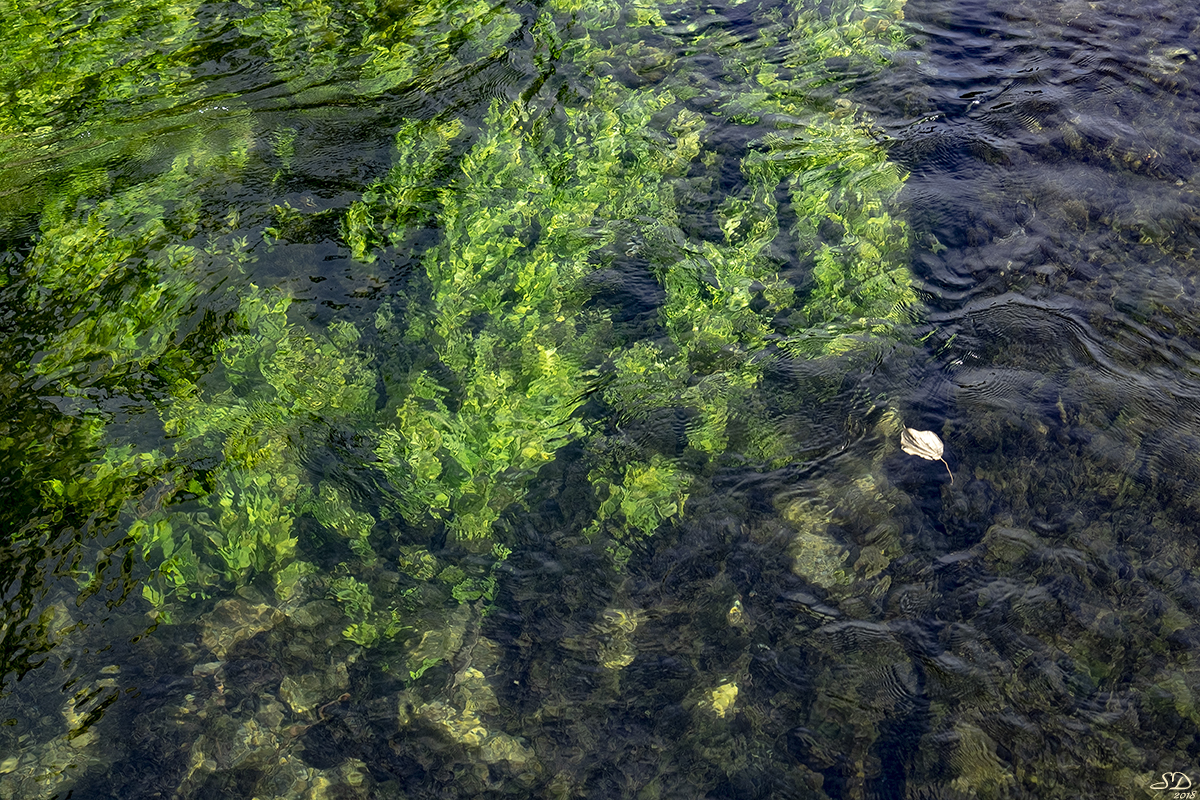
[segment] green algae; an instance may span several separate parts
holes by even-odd
[[[426,256],[426,272],[432,288],[430,322],[418,316],[410,323],[409,338],[430,338],[439,362],[464,382],[464,393],[452,399],[456,414],[446,406],[447,389],[435,383],[428,369],[411,374],[412,395],[397,409],[397,427],[383,432],[380,454],[402,492],[409,517],[426,513],[445,518],[462,539],[486,538],[502,510],[522,496],[522,483],[563,444],[582,434],[582,422],[572,416],[585,399],[581,389],[588,374],[588,331],[582,329],[580,279],[593,269],[587,256],[603,244],[603,232],[587,233],[599,202],[637,177],[620,167],[625,148],[603,146],[604,139],[624,140],[622,112],[637,121],[658,109],[636,96],[620,109],[607,109],[602,86],[595,110],[570,116],[569,136],[578,140],[570,151],[554,140],[553,130],[535,130],[527,143],[518,125],[520,109],[492,107],[482,139],[465,155],[461,177],[441,200],[446,239]],[[482,313],[489,318],[475,334],[469,320]]]
[[[36,220],[38,234],[2,289],[45,315],[38,342],[14,356],[23,389],[47,386],[86,405],[91,390],[141,397],[142,434],[131,444],[108,411],[63,416],[70,433],[55,445],[5,439],[40,497],[28,539],[75,517],[120,539],[74,575],[85,591],[98,591],[107,564],[134,552],[121,569],[161,623],[183,622],[217,598],[234,591],[286,610],[245,624],[210,615],[203,625],[243,633],[200,640],[221,661],[260,639],[307,627],[314,602],[335,608],[302,650],[332,648],[347,665],[354,648],[369,648],[423,693],[411,718],[525,784],[542,774],[536,748],[501,727],[502,704],[479,670],[483,618],[499,599],[512,553],[502,531],[569,446],[585,452],[591,519],[577,534],[600,542],[620,568],[640,542],[681,521],[719,466],[749,458],[779,459],[793,444],[773,427],[763,387],[771,360],[863,353],[878,339],[904,338],[916,298],[905,266],[907,231],[888,209],[904,179],[852,108],[811,102],[807,93],[830,82],[822,63],[835,55],[886,64],[878,49],[899,7],[858,14],[840,7],[831,20],[798,6],[743,52],[722,38],[670,25],[689,12],[684,5],[561,4],[533,18],[483,3],[448,3],[419,9],[289,2],[244,5],[228,12],[149,4],[77,27],[58,17],[27,24],[68,34],[28,45],[31,58],[52,46],[78,54],[79,73],[50,70],[6,112],[4,160],[23,165],[56,148],[45,129],[62,114],[81,119],[67,135],[91,136],[122,113],[121,133],[79,159],[86,167],[36,201],[25,189],[5,192],[4,214]],[[288,245],[307,222],[288,201],[244,214],[213,199],[270,153],[282,166],[272,182],[287,182],[296,160],[296,129],[269,124],[231,98],[200,98],[188,78],[203,37],[200,20],[261,44],[273,75],[299,104],[346,97],[359,104],[501,67],[529,29],[535,76],[525,92],[399,122],[390,167],[341,212],[340,245],[362,264],[412,257],[420,265],[403,298],[378,305],[375,330],[343,318],[319,325],[306,318],[289,288],[264,289],[255,264],[265,244]],[[193,790],[213,774],[261,767],[290,747],[276,724],[232,710],[204,700],[212,740],[237,740],[229,751],[199,741],[182,785]],[[751,758],[727,728],[741,714],[745,664],[714,668],[685,703],[703,722],[688,743],[706,756],[710,776]],[[368,506],[310,465],[310,451],[344,430],[371,443],[363,474],[383,488],[385,507]],[[637,262],[662,293],[651,324],[639,332],[617,324],[596,287],[599,273]],[[643,614],[612,604],[584,643],[615,681],[634,662]],[[278,696],[306,725],[319,726],[347,685],[344,668],[287,675]],[[684,43],[725,60],[734,75],[710,112],[692,110],[688,68],[668,55]],[[756,131],[728,197],[712,201],[713,174],[724,159],[708,137],[723,124]],[[630,429],[676,413],[687,419],[675,444],[638,441]],[[141,13],[150,45],[110,56]],[[707,202],[721,235],[696,237],[690,215]],[[807,286],[781,274],[794,254],[812,262]],[[779,41],[792,42],[783,73],[761,56]],[[49,468],[31,463],[58,447],[78,462]],[[323,564],[314,530],[346,550]],[[114,160],[131,153],[145,176],[125,179]],[[862,561],[863,580],[875,579],[891,555]],[[640,89],[617,74],[626,61],[641,71]],[[452,695],[440,700],[431,692],[448,670]],[[780,203],[788,205],[795,229],[781,230]]]
[[[712,163],[701,142],[708,119],[679,105],[670,75],[652,89],[628,90],[602,72],[627,44],[577,40],[565,49],[550,17],[542,15],[536,29],[545,51],[567,53],[601,75],[590,88],[587,109],[566,109],[562,128],[516,104],[504,110],[496,104],[435,203],[427,188],[430,175],[445,174],[451,139],[462,134],[454,122],[407,123],[397,135],[397,164],[346,217],[345,232],[357,257],[371,261],[373,247],[403,243],[407,224],[435,224],[445,238],[424,257],[432,302],[428,309],[409,306],[408,341],[431,340],[436,363],[409,369],[409,397],[397,408],[398,428],[386,431],[379,451],[401,493],[404,515],[414,523],[427,515],[444,520],[460,539],[486,538],[505,508],[522,499],[525,484],[563,445],[589,435],[576,413],[588,396],[579,388],[595,383],[618,421],[683,407],[692,414],[687,447],[713,460],[730,448],[729,427],[734,408],[752,407],[769,351],[809,357],[843,353],[902,330],[917,299],[902,260],[908,246],[904,226],[885,210],[903,182],[863,123],[840,105],[832,113],[802,109],[798,97],[822,58],[833,52],[859,55],[864,32],[839,38],[799,36],[794,78],[753,74],[763,63],[748,61],[749,83],[770,89],[756,103],[794,119],[802,112],[812,121],[782,124],[744,164],[746,189],[722,204],[724,243],[692,241],[680,231],[677,203],[690,192],[689,164]],[[643,250],[666,294],[659,339],[620,342],[603,315],[582,313],[589,299],[588,276],[619,258],[620,241]],[[623,459],[645,459],[644,466],[615,465],[592,471],[600,498],[596,531],[610,515],[644,535],[680,512],[690,477],[652,478],[679,471],[659,454],[623,452]],[[792,246],[812,253],[814,285],[795,314],[795,287],[779,276],[776,189],[788,186],[797,221]],[[581,20],[585,31],[608,32],[615,9],[589,7]],[[858,21],[865,31],[883,31],[898,7]],[[820,225],[834,225],[844,232],[836,244],[816,241]],[[758,441],[758,451],[783,452],[785,445]],[[636,23],[661,28],[658,13]]]

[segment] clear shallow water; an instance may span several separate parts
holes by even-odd
[[[5,609],[0,791],[6,796],[540,796],[565,797],[1160,796],[1161,773],[1196,769],[1196,469],[1194,285],[1197,12],[1186,7],[909,4],[896,13],[749,5],[624,11],[547,9],[561,47],[533,8],[454,8],[392,29],[412,11],[396,6],[367,21],[336,7],[252,8],[236,24],[203,5],[180,17],[190,46],[163,63],[127,62],[144,85],[84,76],[62,102],[17,104],[6,124],[4,346]],[[898,326],[868,302],[863,273],[826,293],[821,252],[903,270],[921,299]],[[460,294],[438,265],[485,264],[494,247],[506,267],[559,276],[562,288],[540,294],[496,280]],[[528,457],[492,451],[474,473],[447,453],[468,435],[438,418],[540,449]],[[899,451],[900,425],[938,432],[952,472]],[[530,371],[524,335],[570,356],[558,370]],[[417,439],[440,435],[440,475],[422,484]],[[410,120],[459,120],[463,132],[424,133],[395,137]],[[864,34],[852,47],[814,46],[829,29]],[[483,395],[479,374],[515,375],[516,384]],[[625,355],[651,344],[659,356],[644,373]],[[459,366],[454,331],[466,331],[476,360]],[[417,374],[446,389],[442,408],[421,387]],[[834,143],[840,156],[814,168],[810,154]],[[847,190],[820,204],[823,175]],[[175,18],[144,11],[154,37]],[[371,58],[379,41],[395,47],[387,65]],[[885,204],[903,225],[869,222]],[[564,381],[538,394],[531,373]],[[558,162],[568,130],[579,158]]]

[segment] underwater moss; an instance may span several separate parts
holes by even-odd
[[[778,457],[790,447],[761,391],[772,359],[825,357],[903,333],[915,296],[903,261],[907,230],[888,208],[905,176],[889,164],[865,117],[810,101],[833,55],[884,63],[878,48],[898,10],[837,5],[830,19],[802,5],[746,50],[702,28],[683,4],[558,3],[539,14],[466,1],[408,7],[289,1],[245,4],[204,20],[249,42],[293,104],[379,106],[394,131],[391,167],[343,206],[340,243],[357,263],[419,262],[419,275],[394,280],[401,292],[366,305],[376,330],[351,323],[331,302],[307,320],[287,288],[261,289],[287,259],[255,269],[259,241],[284,249],[304,215],[286,199],[248,219],[201,198],[257,162],[256,148],[293,172],[298,128],[223,98],[160,123],[139,118],[123,129],[150,140],[177,122],[190,132],[170,135],[162,156],[140,154],[145,180],[88,171],[22,212],[38,219],[36,241],[3,290],[42,306],[48,320],[80,319],[67,329],[48,322],[44,353],[27,363],[28,376],[75,398],[94,385],[121,392],[153,379],[140,438],[162,446],[130,446],[98,416],[85,468],[45,478],[43,507],[57,513],[96,511],[139,559],[142,595],[164,624],[232,591],[276,603],[290,623],[261,608],[247,625],[208,615],[200,644],[220,660],[234,659],[252,638],[288,637],[325,603],[331,635],[319,640],[347,663],[278,679],[260,720],[203,700],[212,740],[237,742],[219,753],[198,743],[184,785],[197,786],[214,771],[298,769],[281,724],[289,710],[305,731],[364,724],[340,710],[353,652],[371,669],[393,663],[408,692],[425,694],[407,719],[527,786],[541,778],[537,744],[512,734],[520,725],[482,657],[486,616],[501,603],[514,562],[500,522],[521,509],[542,470],[580,442],[591,492],[593,523],[569,534],[600,541],[620,567],[649,536],[684,519],[715,473],[749,448]],[[702,731],[684,740],[702,756],[705,786],[754,759],[735,725],[753,717],[746,664],[709,663],[696,656],[689,688],[677,694]],[[155,102],[182,103],[197,21],[184,9],[147,29],[164,35],[160,56],[93,69],[104,106],[87,99],[79,79],[60,77],[71,101],[16,107],[13,125],[27,135],[41,117],[138,103],[128,77],[139,69],[171,83]],[[624,603],[607,606],[590,634],[571,639],[609,673],[596,699],[638,678],[641,638],[654,617]],[[398,516],[368,508],[309,456],[343,431],[366,442],[358,476],[382,485]],[[635,271],[662,294],[642,324],[616,323],[601,290],[604,270]],[[669,55],[687,49],[728,61],[731,78],[711,103],[697,104],[688,64]],[[892,554],[884,543],[842,574],[830,586],[877,580]],[[484,102],[423,102],[443,82],[477,76]],[[729,125],[759,126],[745,151],[716,146],[714,131]],[[668,417],[681,419],[682,437],[639,438],[638,428]],[[722,636],[741,636],[749,623],[730,625],[727,591],[721,599]],[[762,54],[785,40],[791,60],[781,70]],[[780,273],[796,256],[812,270],[806,282]],[[846,729],[837,742],[866,741],[865,728]],[[295,176],[265,171],[273,188]],[[321,644],[290,649],[300,662]],[[710,233],[697,233],[701,216],[716,222]],[[794,230],[779,230],[785,202]],[[221,666],[195,674],[219,681]]]
[[[366,559],[374,555],[368,540],[373,519],[346,506],[333,486],[322,484],[308,502],[300,497],[306,474],[297,460],[303,451],[299,443],[318,417],[324,425],[362,417],[373,405],[374,377],[355,348],[359,334],[351,324],[335,326],[328,337],[308,333],[286,318],[290,299],[252,290],[242,299],[235,320],[243,332],[226,337],[213,350],[221,369],[217,392],[206,392],[203,386],[177,386],[174,401],[167,409],[164,428],[175,440],[175,459],[190,460],[221,454],[220,467],[207,475],[213,490],[204,493],[207,509],[191,514],[175,514],[176,524],[216,550],[225,579],[237,581],[259,573],[276,575],[281,589],[298,577],[286,571],[294,561],[297,541],[292,529],[296,515],[308,509],[322,524],[350,540],[352,546]]]
[[[493,105],[479,140],[464,156],[461,177],[444,190],[438,219],[446,237],[425,259],[431,290],[430,308],[409,322],[409,340],[430,339],[439,363],[454,376],[458,392],[440,385],[430,367],[411,371],[408,396],[397,409],[397,426],[383,432],[379,453],[402,497],[407,517],[417,522],[426,514],[445,519],[457,537],[465,540],[485,538],[503,510],[523,497],[525,483],[565,444],[583,435],[584,426],[574,413],[582,405],[599,356],[592,344],[607,327],[603,317],[582,312],[588,296],[581,281],[596,268],[589,256],[612,239],[603,222],[610,203],[629,215],[656,214],[665,201],[651,161],[657,145],[641,134],[649,118],[668,101],[647,93],[622,96],[611,82],[600,83],[588,110],[569,111],[564,132],[538,120],[524,133],[521,107]],[[472,319],[484,324],[476,331]]]
[[[437,204],[410,189],[430,170],[441,171],[449,140],[460,133],[451,123],[407,123],[397,135],[397,165],[346,218],[347,237],[357,258],[373,259],[372,247],[404,241],[404,219],[436,225],[444,238],[425,258],[431,303],[410,313],[407,341],[430,341],[437,366],[417,363],[409,372],[407,396],[397,407],[397,427],[384,433],[379,449],[410,521],[429,515],[444,520],[460,539],[485,538],[504,510],[524,495],[524,485],[564,444],[587,434],[577,416],[589,378],[604,376],[604,397],[618,421],[682,406],[692,412],[687,444],[712,459],[726,452],[733,409],[749,410],[768,349],[809,356],[842,353],[878,334],[895,335],[909,319],[916,297],[902,260],[907,250],[906,229],[885,210],[904,179],[866,132],[867,124],[843,113],[806,112],[812,121],[771,136],[745,161],[746,189],[723,205],[725,242],[692,242],[678,227],[676,188],[685,192],[688,167],[702,158],[705,117],[680,107],[670,89],[628,90],[602,74],[592,88],[587,111],[566,108],[562,131],[518,105],[493,107]],[[636,341],[606,352],[607,321],[582,312],[589,292],[582,279],[602,265],[617,240],[641,241],[667,297],[659,313],[667,343]],[[794,336],[776,324],[798,299],[793,285],[778,276],[776,188],[791,186],[797,246],[813,253],[815,289],[802,302],[805,322]],[[643,535],[680,511],[683,480],[635,515],[648,486],[617,489],[622,478],[595,472],[602,519],[619,509]],[[768,107],[799,113],[797,93],[807,78],[788,81],[772,73]],[[805,38],[795,69],[819,70],[816,53],[851,45]],[[813,240],[813,230],[832,222],[847,231],[836,248]],[[588,40],[572,45],[576,59],[597,66],[598,45]],[[554,53],[562,39],[543,15],[538,38]],[[663,470],[660,454],[644,453],[648,464],[625,475],[642,477]],[[585,29],[608,30],[601,17],[584,16]],[[758,441],[756,449],[783,450]]]

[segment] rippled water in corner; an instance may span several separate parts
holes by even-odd
[[[1200,388],[1196,296],[1200,215],[1200,11],[1186,3],[909,2],[888,4],[455,6],[442,16],[395,4],[366,15],[323,3],[195,7],[187,22],[147,14],[134,28],[153,42],[191,36],[187,51],[120,80],[82,77],[43,113],[19,88],[49,92],[55,81],[4,72],[10,105],[28,115],[1,129],[0,480],[6,548],[0,562],[0,798],[282,797],[827,798],[1174,797],[1200,778],[1200,591],[1195,521],[1200,510]],[[502,264],[584,264],[560,313],[582,320],[546,358],[586,340],[565,416],[501,477],[444,468],[456,513],[422,488],[415,432],[449,442],[480,368],[459,370],[444,321],[474,299],[456,295],[429,313],[456,218],[468,245],[486,230],[508,237]],[[858,211],[878,226],[885,203],[896,223],[874,261],[907,270],[919,301],[901,326],[816,315],[823,249],[851,248]],[[624,181],[571,181],[546,204],[519,174],[472,191],[538,209],[489,228],[470,215],[466,184],[505,103],[532,144],[512,152],[554,179],[629,147],[610,160]],[[857,182],[806,235],[802,190],[756,191],[754,164],[803,161],[834,130],[845,149],[827,171],[902,186],[894,196]],[[220,549],[265,516],[280,540],[263,560],[221,573]],[[519,309],[503,326],[475,307],[455,329],[501,341],[530,317],[515,288],[486,299],[490,308]],[[771,214],[777,227],[740,299],[727,272]],[[555,208],[618,197],[624,211],[561,231]],[[938,434],[945,464],[901,452],[902,426]],[[161,544],[162,523],[193,533],[176,582]],[[406,123],[452,119],[466,132],[426,133],[405,162]],[[709,331],[673,293],[698,274],[696,296],[714,302]],[[689,351],[728,313],[742,313],[723,347]],[[661,357],[643,373],[613,365],[648,342]],[[811,43],[833,30],[858,36],[835,54]],[[630,120],[638,101],[661,104],[638,134]],[[124,308],[128,334],[88,324]],[[56,265],[94,269],[82,292]],[[382,30],[410,37],[383,62]],[[570,130],[583,166],[553,148]],[[483,546],[465,532],[468,517],[494,533]],[[443,421],[403,428],[416,406]],[[670,186],[651,203],[629,186]],[[774,279],[795,295],[772,309]]]

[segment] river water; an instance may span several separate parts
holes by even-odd
[[[0,264],[0,597],[0,798],[106,797],[1187,798],[1200,778],[1200,592],[1195,522],[1200,511],[1200,176],[1200,10],[1187,3],[938,1],[732,2],[378,3],[145,0],[127,4],[7,3],[0,12]]]

